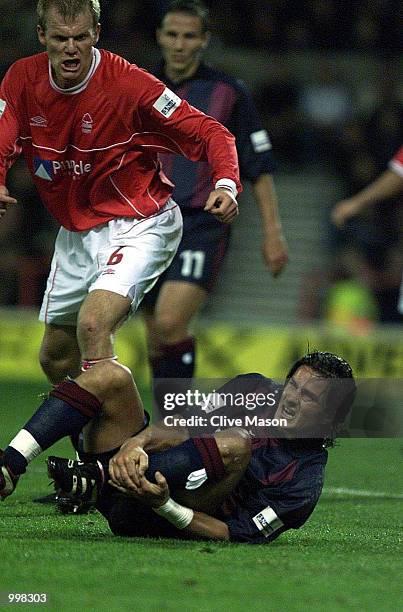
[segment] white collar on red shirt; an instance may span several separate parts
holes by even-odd
[[[51,85],[53,89],[60,93],[64,94],[71,95],[79,93],[84,90],[87,86],[90,80],[94,74],[101,60],[101,56],[100,52],[97,48],[93,48],[93,57],[91,65],[89,70],[84,80],[80,83],[70,88],[64,89],[59,87],[53,79],[51,65],[49,60],[49,80]]]

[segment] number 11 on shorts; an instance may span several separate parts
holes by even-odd
[[[189,277],[191,276],[196,279],[202,278],[205,259],[205,253],[202,251],[198,251],[186,250],[181,253],[180,256],[183,262],[181,270],[181,275],[185,277]]]

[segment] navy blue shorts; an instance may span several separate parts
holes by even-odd
[[[182,281],[196,284],[208,292],[212,291],[229,245],[230,226],[219,221],[210,214],[200,209],[182,209],[183,221],[183,236],[177,252],[169,268],[160,277],[153,289],[145,295],[142,304],[146,307],[155,305],[160,288],[165,281]]]

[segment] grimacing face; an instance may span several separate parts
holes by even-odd
[[[200,18],[184,13],[173,12],[166,15],[162,23],[161,28],[157,30],[157,41],[160,47],[166,66],[166,72],[170,79],[174,81],[179,81],[192,76],[197,69],[199,64],[202,50],[207,46],[209,39],[209,34],[202,31],[202,24]]]
[[[53,78],[58,86],[64,89],[74,87],[84,80],[90,69],[93,56],[93,47],[99,41],[100,23],[94,28],[92,16],[89,9],[77,15],[74,20],[66,22],[55,7],[50,7],[46,17],[46,30],[38,25],[37,30],[40,43],[46,47],[52,69]]]
[[[326,437],[331,435],[336,408],[335,406],[326,401],[332,379],[327,378],[308,366],[304,365],[298,368],[286,384],[274,417],[287,419],[287,428],[282,430],[286,437]]]

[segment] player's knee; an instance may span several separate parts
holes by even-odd
[[[111,330],[109,329],[106,321],[102,320],[98,317],[92,313],[87,312],[87,313],[79,318],[77,329],[77,336],[82,343],[94,338],[100,337],[106,334],[110,334]]]
[[[249,434],[246,430],[238,429],[226,430],[215,435],[216,442],[227,473],[231,473],[243,471],[247,466],[251,457],[251,438]]]
[[[170,312],[159,314],[155,322],[155,333],[157,341],[162,344],[176,342],[180,336],[180,338],[187,333],[187,321],[178,313]]]
[[[85,385],[95,389],[100,397],[105,397],[119,394],[130,386],[134,384],[133,378],[129,369],[115,361],[106,360],[97,363],[80,376],[85,380]],[[80,379],[76,380],[80,385]]]

